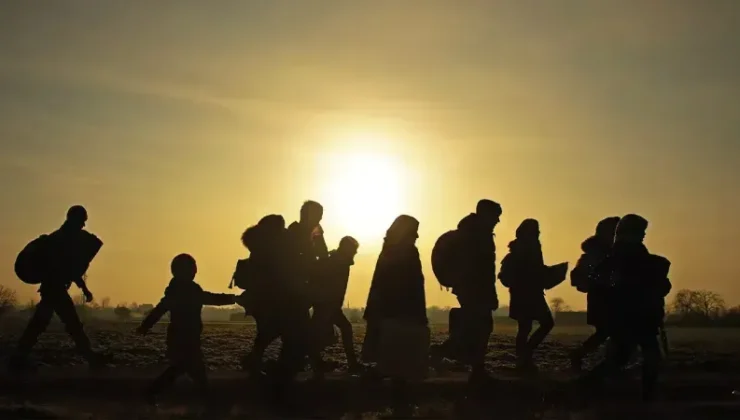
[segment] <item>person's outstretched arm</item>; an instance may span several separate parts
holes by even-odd
[[[156,306],[145,318],[137,330],[139,333],[144,334],[150,330],[170,309],[170,305],[169,298],[165,295]]]
[[[208,292],[204,291],[202,297],[203,301],[203,305],[218,306],[231,305],[237,303],[236,300],[237,296],[230,294],[220,294]]]

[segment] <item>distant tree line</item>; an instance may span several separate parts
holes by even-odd
[[[727,307],[723,298],[714,291],[681,289],[675,293],[667,306],[666,324],[673,326],[698,327],[740,327],[740,306]],[[97,319],[123,322],[140,320],[154,308],[154,304],[122,303],[112,307],[110,298],[106,297],[91,303],[85,303],[83,295],[74,297],[76,308],[82,319]],[[13,289],[0,285],[0,317],[12,313],[22,316],[30,316],[37,303],[34,299],[22,304],[18,301],[17,294]],[[550,307],[559,325],[581,325],[586,323],[586,313],[582,311],[572,311],[562,298],[555,297],[550,300]],[[203,320],[212,322],[249,321],[241,307],[204,307],[203,312]],[[430,324],[448,324],[450,307],[431,306],[426,310]],[[351,308],[347,307],[342,309],[349,320],[354,323],[362,323],[364,308]],[[508,323],[508,307],[503,306],[494,313],[498,323]]]
[[[740,306],[727,307],[723,298],[718,294],[714,292],[706,290],[697,290],[681,289],[674,296],[669,307],[669,312],[666,320],[666,324],[678,326],[701,327],[707,326],[730,327],[740,327]]]

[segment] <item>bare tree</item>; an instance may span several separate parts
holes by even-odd
[[[726,310],[725,301],[720,295],[714,292],[706,290],[695,290],[682,289],[677,292],[673,299],[672,308],[677,315],[684,317],[692,317],[708,319],[716,318],[722,315]]]
[[[109,297],[105,297],[101,300],[101,304],[100,304],[102,309],[106,309],[110,307],[110,299]]]
[[[570,307],[566,304],[564,299],[560,297],[554,297],[549,302],[552,312],[556,314],[563,312],[569,311]]]
[[[17,295],[15,291],[0,284],[0,316],[13,309],[17,304]]]

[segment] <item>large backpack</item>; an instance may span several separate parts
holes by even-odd
[[[571,281],[571,285],[577,289],[580,293],[588,293],[592,275],[595,268],[593,264],[593,259],[588,256],[588,254],[582,254],[570,274]]]
[[[21,281],[27,284],[40,284],[45,275],[44,271],[48,262],[49,249],[49,235],[44,234],[30,242],[20,251],[15,260],[14,269],[17,276]]]
[[[252,292],[251,287],[254,282],[255,278],[253,263],[249,258],[237,260],[236,267],[229,285],[230,290],[235,286],[243,290]]]
[[[458,280],[463,269],[462,252],[463,252],[460,232],[456,230],[451,230],[440,236],[434,245],[431,256],[432,268],[436,278],[442,287],[447,288],[453,288]]]

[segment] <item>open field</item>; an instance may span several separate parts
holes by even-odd
[[[568,368],[568,352],[591,332],[587,327],[557,327],[543,345],[536,358],[542,372],[538,378],[518,378],[514,371],[514,326],[499,324],[489,346],[487,365],[500,379],[481,404],[462,399],[465,376],[455,365],[447,376],[434,376],[418,389],[418,415],[428,418],[537,418],[616,418],[666,415],[675,419],[690,418],[713,419],[738,418],[740,399],[732,399],[732,386],[740,384],[740,331],[732,329],[669,329],[671,348],[662,387],[661,402],[650,407],[636,404],[640,383],[628,376],[611,384],[612,397],[585,407],[573,395]],[[140,337],[131,333],[137,324],[90,322],[87,328],[96,347],[115,355],[114,365],[108,372],[90,374],[74,351],[71,341],[58,324],[52,325],[34,350],[34,358],[43,368],[26,383],[15,383],[3,375],[0,394],[13,397],[0,397],[0,418],[121,418],[188,418],[192,416],[190,388],[184,384],[170,394],[157,412],[148,411],[138,401],[138,393],[164,365],[164,325],[158,325],[148,337]],[[212,386],[225,401],[221,406],[223,418],[269,418],[273,412],[264,407],[264,387],[251,381],[237,369],[239,357],[250,347],[255,333],[254,325],[247,323],[206,324],[203,336],[204,351],[211,369]],[[373,418],[383,414],[388,401],[387,388],[344,376],[345,360],[340,345],[334,345],[325,355],[339,363],[339,369],[321,386],[299,384],[300,417],[327,418]],[[0,361],[5,362],[23,324],[0,323]],[[446,326],[434,326],[433,343],[446,339]],[[355,325],[356,349],[360,350],[364,326]],[[275,344],[267,357],[275,357],[277,348]],[[22,412],[18,405],[21,400],[26,403]],[[206,418],[220,418],[210,411]],[[39,417],[43,412],[53,417]]]

